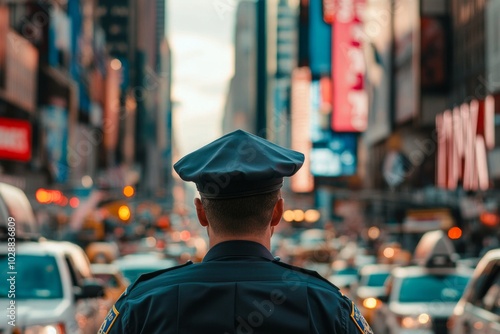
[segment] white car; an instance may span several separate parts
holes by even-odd
[[[453,311],[453,316],[450,321],[451,333],[456,334],[500,334],[500,248],[491,250],[482,257],[475,270],[469,284],[460,300]]]
[[[472,270],[469,268],[456,266],[453,257],[453,251],[450,240],[444,235],[437,233],[432,236],[433,242],[425,243],[425,247],[417,247],[416,252],[418,265],[397,268],[393,269],[386,282],[387,295],[382,299],[384,303],[377,311],[372,325],[375,333],[380,334],[448,334],[448,321],[472,274]]]
[[[11,334],[15,328],[22,333],[49,333],[53,334],[72,333],[96,333],[103,319],[99,319],[96,315],[98,310],[98,298],[104,294],[102,285],[93,279],[90,269],[90,264],[83,250],[78,246],[69,242],[51,241],[24,241],[18,240],[16,245],[14,254],[8,250],[8,243],[0,242],[0,265],[4,268],[8,268],[8,272],[4,272],[3,276],[7,275],[7,279],[0,279],[0,308],[8,312],[7,321],[0,322],[0,334]]]
[[[374,326],[374,333],[407,334],[411,333],[420,334],[443,334],[448,333],[447,328],[448,319],[452,314],[454,308],[461,296],[472,272],[464,268],[435,269],[431,270],[417,266],[411,267],[395,268],[388,279],[392,286],[386,302],[378,311],[379,315]]]

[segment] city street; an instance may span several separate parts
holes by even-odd
[[[115,334],[119,333],[300,334],[500,334],[500,0],[0,0],[0,309],[0,334]]]

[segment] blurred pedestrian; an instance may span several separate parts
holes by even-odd
[[[183,180],[195,182],[200,195],[194,202],[200,224],[208,231],[210,249],[201,263],[190,263],[144,275],[131,285],[111,309],[102,325],[99,333],[221,333],[280,333],[295,334],[318,333],[326,334],[345,333],[372,333],[371,329],[352,301],[340,293],[338,288],[315,272],[285,264],[270,254],[270,240],[276,226],[280,222],[284,207],[280,189],[283,183],[283,178],[295,174],[303,164],[304,158],[303,154],[281,147],[254,135],[238,130],[224,136],[184,157],[173,166],[175,170]]]

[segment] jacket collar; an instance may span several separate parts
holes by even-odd
[[[214,261],[220,261],[237,258],[260,258],[263,260],[272,261],[276,260],[274,258],[267,248],[261,244],[256,242],[243,240],[233,240],[219,243],[211,248],[203,259],[203,262]]]

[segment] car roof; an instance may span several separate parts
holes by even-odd
[[[28,254],[41,255],[58,255],[77,251],[78,246],[65,241],[57,241],[41,240],[39,241],[27,241],[17,242],[16,246],[16,250],[18,254]]]
[[[38,231],[35,218],[31,204],[23,190],[12,185],[0,182],[0,224],[6,224],[2,227],[7,227],[7,221],[9,217],[15,218],[16,228],[16,235],[19,237],[23,237],[36,235]]]
[[[151,259],[147,260],[128,260],[119,259],[114,261],[113,264],[117,266],[122,270],[132,269],[151,268],[156,268],[160,269],[174,266],[177,264],[175,260],[169,259],[163,258],[165,259],[159,259],[155,260]]]
[[[500,257],[500,248],[496,248],[496,249],[489,250],[488,252],[484,254],[480,261],[483,262],[491,261],[493,259],[499,259]]]
[[[446,274],[444,275],[455,274],[460,275],[471,276],[473,270],[468,268],[462,267],[450,268],[446,267],[442,268],[428,268],[420,266],[409,266],[407,267],[400,267],[394,268],[391,272],[391,276],[397,278],[416,277],[430,275],[441,275]]]
[[[369,264],[361,267],[359,271],[360,275],[367,275],[371,274],[380,273],[390,272],[395,267],[394,265],[386,264]]]
[[[93,273],[102,274],[106,273],[113,274],[120,273],[120,270],[118,266],[114,264],[95,263],[91,263],[91,268]]]

